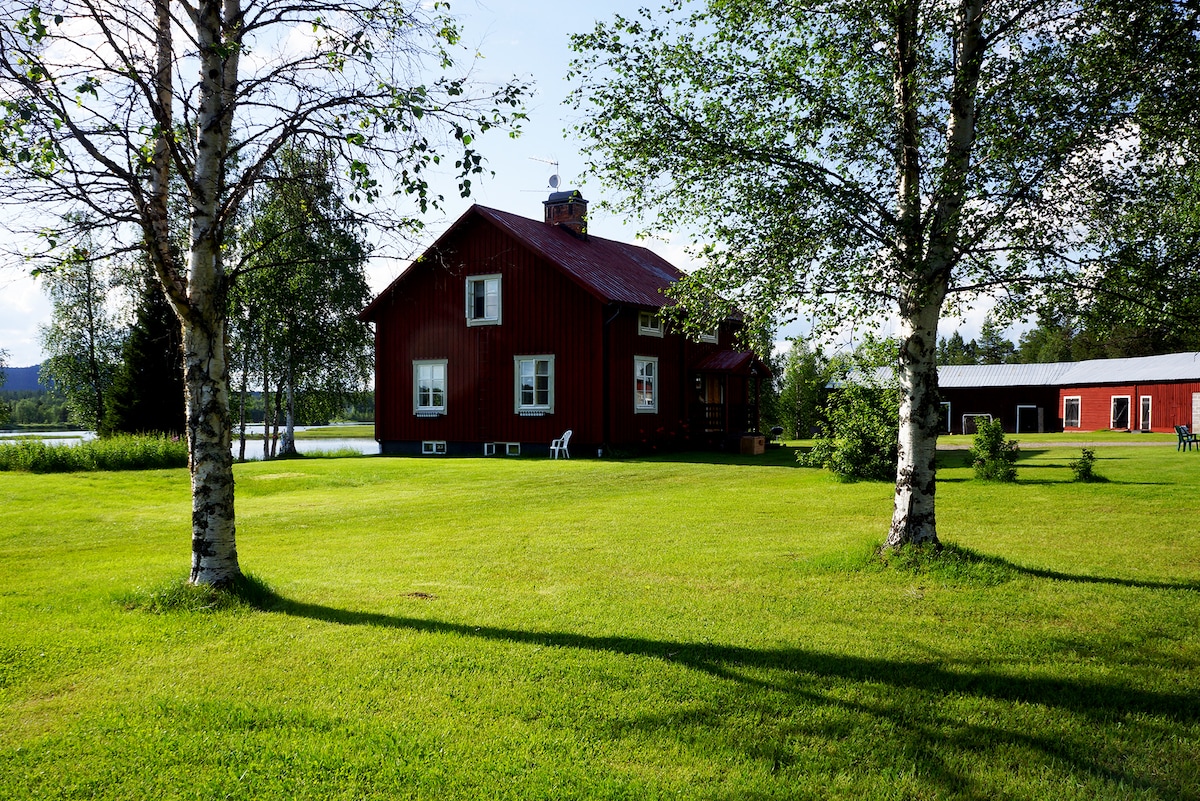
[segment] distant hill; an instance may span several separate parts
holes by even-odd
[[[25,367],[8,367],[4,369],[5,382],[0,387],[0,391],[47,391],[49,387],[39,384],[38,380],[40,365]]]

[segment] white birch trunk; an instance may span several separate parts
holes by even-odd
[[[899,448],[893,517],[885,547],[895,548],[910,544],[932,544],[940,547],[935,516],[936,468],[935,464],[940,408],[937,378],[936,347],[937,328],[953,271],[957,239],[975,135],[975,95],[981,70],[983,0],[959,0],[953,31],[957,69],[955,74],[946,133],[946,148],[931,218],[923,225],[921,208],[919,143],[914,89],[917,61],[914,48],[919,37],[919,2],[907,0],[897,17],[897,62],[895,85],[901,159],[898,192],[900,231],[899,248],[906,282],[900,303],[901,337],[898,370],[901,392],[898,442]]]
[[[188,429],[192,483],[192,583],[227,585],[241,574],[237,557],[227,362],[225,353],[226,279],[220,244],[222,240],[218,211],[222,193],[224,164],[233,109],[229,104],[233,88],[227,85],[237,73],[238,51],[222,39],[222,4],[229,20],[241,18],[236,0],[202,0],[196,8],[195,17],[202,80],[197,117],[195,180],[190,192],[192,221],[187,313],[184,318],[185,373],[188,398]]]
[[[209,330],[199,325],[186,325],[184,331],[185,369],[187,397],[187,423],[192,496],[192,562],[190,578],[192,583],[228,585],[240,574],[236,548],[233,476],[227,366],[225,356],[223,323]],[[197,306],[197,293],[193,290],[193,309]],[[193,249],[193,259],[203,257]]]
[[[282,439],[280,451],[280,456],[298,456],[295,446],[294,437],[294,397],[292,365],[289,360],[285,382],[286,405],[285,410],[285,429]]]
[[[935,513],[936,471],[935,463],[940,405],[937,384],[936,345],[937,325],[940,314],[940,303],[923,306],[916,314],[901,320],[899,371],[901,394],[899,421],[899,446],[893,517],[886,544],[889,549],[908,544],[938,543]]]

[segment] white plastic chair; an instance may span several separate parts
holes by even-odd
[[[572,430],[567,430],[561,437],[552,441],[550,448],[551,459],[556,459],[560,457],[569,459],[568,443],[572,434]]]

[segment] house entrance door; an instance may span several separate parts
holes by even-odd
[[[704,396],[705,410],[705,432],[723,432],[725,428],[725,384],[724,377],[718,374],[706,374],[705,379]]]

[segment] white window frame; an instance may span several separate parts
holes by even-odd
[[[1129,395],[1115,395],[1110,397],[1110,430],[1123,430],[1127,429],[1132,430],[1131,419],[1133,411],[1132,402],[1132,397]],[[1118,429],[1115,425],[1115,420],[1113,416],[1115,401],[1122,398],[1126,401],[1127,415],[1127,419],[1125,429]]]
[[[657,312],[641,311],[638,316],[638,331],[639,335],[663,338],[663,323],[661,315]]]
[[[502,275],[498,274],[491,274],[468,276],[465,283],[465,305],[466,321],[468,326],[495,325],[501,324],[502,314]],[[484,284],[484,312],[483,316],[476,317],[474,313],[475,285]],[[490,280],[495,282],[495,308],[493,314],[489,314],[487,307],[487,284]]]
[[[413,414],[419,416],[438,416],[447,414],[448,377],[447,359],[429,359],[427,360],[413,360]],[[430,403],[426,405],[421,405],[421,391],[420,372],[422,367],[438,367],[442,367],[442,401],[440,405]]]
[[[1148,432],[1152,431],[1152,409],[1153,405],[1152,396],[1148,395],[1141,395],[1139,405],[1139,430],[1143,432]]]
[[[521,450],[520,442],[509,442],[505,444],[505,456],[520,456]]]
[[[447,455],[447,443],[444,441],[422,441],[422,455]]]
[[[1064,429],[1069,428],[1081,428],[1081,411],[1082,409],[1081,396],[1064,396],[1063,401],[1063,423]],[[1068,406],[1073,400],[1076,412],[1074,425],[1070,424],[1067,412]]]
[[[483,450],[484,456],[492,456],[496,455],[496,443],[492,442],[493,443],[483,443]]]
[[[514,413],[528,415],[553,414],[555,405],[555,359],[554,354],[514,355]],[[523,403],[522,372],[522,365],[527,362],[533,364],[535,384],[533,390],[533,403]],[[548,365],[547,373],[546,403],[537,403],[537,392],[536,380],[537,363],[545,361]]]
[[[633,382],[634,396],[634,413],[658,413],[658,404],[660,377],[658,367],[659,357],[641,356],[634,356]],[[638,386],[641,381],[643,388],[648,381],[650,386],[650,402],[646,404],[645,389]],[[647,375],[644,369],[645,365],[652,368]]]
[[[715,344],[719,343],[720,324],[718,323],[710,330],[699,333],[698,337],[698,341],[702,343],[708,343]]]
[[[948,434],[952,433],[952,420],[951,403],[943,401],[939,403],[942,416],[942,433]]]

